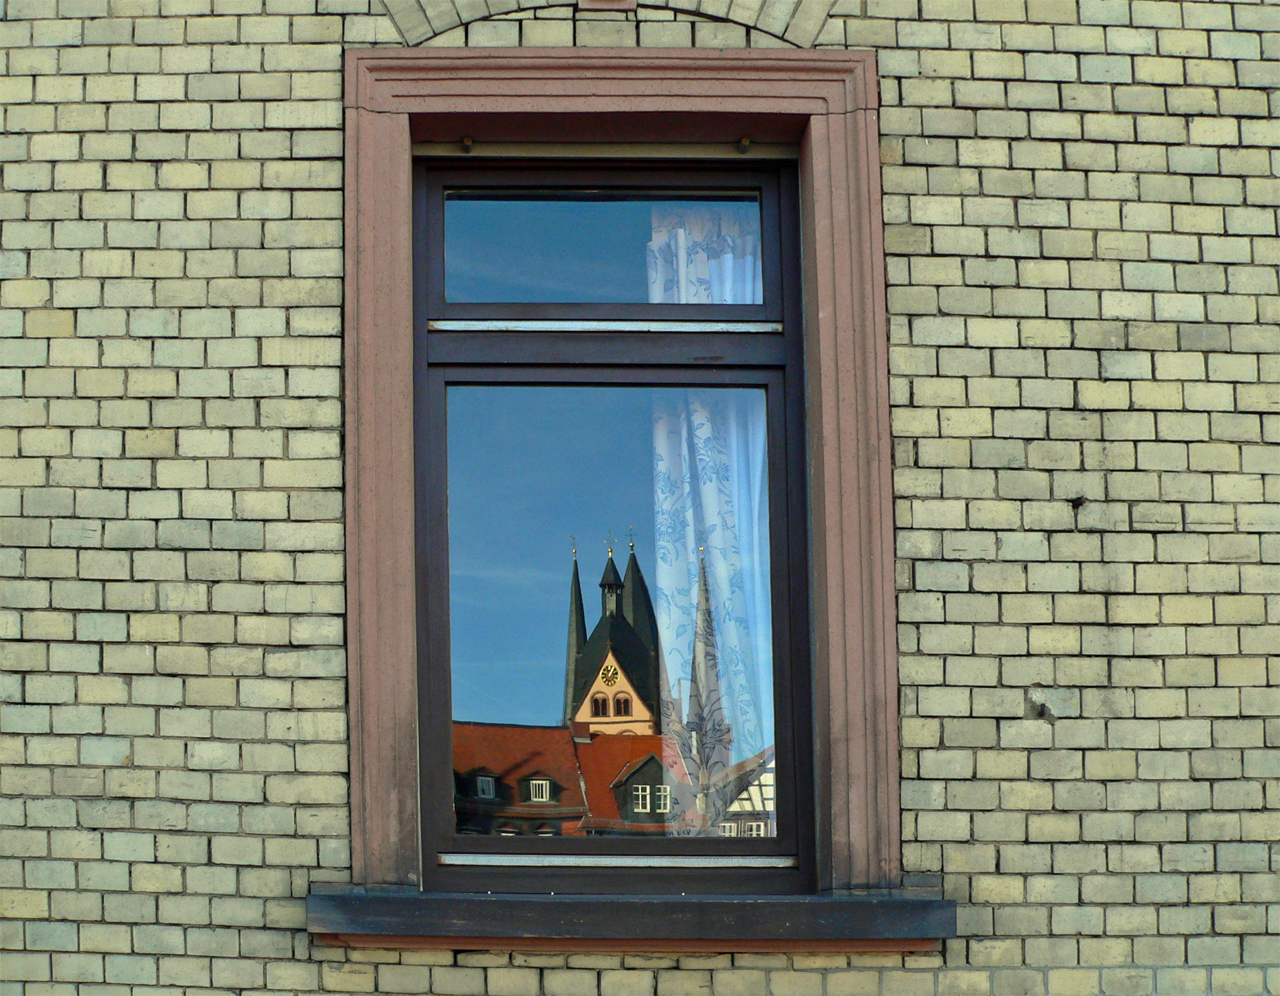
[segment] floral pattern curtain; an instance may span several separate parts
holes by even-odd
[[[753,756],[774,743],[771,608],[769,569],[765,398],[762,389],[694,389],[656,401],[654,421],[656,580],[654,601],[667,681],[671,686],[683,754],[695,786],[704,767],[712,777],[729,766]],[[689,731],[700,731],[701,741],[691,746]]]
[[[646,250],[649,303],[700,304],[758,304],[763,302],[759,210],[755,202],[710,205],[693,202],[665,202],[654,207],[652,215],[652,238]]]

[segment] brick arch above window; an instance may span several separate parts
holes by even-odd
[[[732,4],[726,12],[724,0],[646,0],[638,6],[642,9],[672,10],[713,23],[735,24],[770,37],[772,44],[808,48],[814,45],[826,22],[835,0],[771,0],[767,3]],[[382,0],[389,18],[408,45],[417,46],[459,28],[478,22],[498,22],[517,9],[514,0],[510,1],[510,11],[498,9],[505,5],[498,2],[487,4],[480,0]],[[555,7],[577,8],[577,0],[521,0],[518,10],[522,13]]]

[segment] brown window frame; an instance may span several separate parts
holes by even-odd
[[[667,162],[660,179],[654,177],[651,162],[642,169],[618,170],[618,161],[591,164],[583,160],[541,160],[544,167],[554,161],[557,167],[545,186],[567,190],[579,184],[603,189],[611,187],[619,194],[628,188],[639,191],[648,188],[695,194],[720,186],[736,189],[757,188],[761,194],[762,242],[776,246],[780,242],[777,178],[769,164],[727,163],[715,170],[708,161]],[[636,303],[456,303],[446,300],[444,253],[434,253],[424,259],[421,306],[432,320],[484,320],[502,317],[518,320],[602,321],[655,320],[654,305]],[[521,164],[507,159],[491,160],[481,169],[482,152],[458,157],[431,156],[433,168],[425,171],[426,179],[421,182],[428,212],[423,222],[429,238],[443,239],[442,187],[465,186],[473,192],[498,191],[507,186],[528,187],[538,163]],[[777,253],[767,253],[763,261],[764,304],[667,304],[659,306],[662,321],[783,321],[782,262]],[[610,182],[610,173],[619,175]]]
[[[672,859],[669,866],[646,865],[642,889],[652,894],[810,894],[816,889],[810,718],[809,661],[807,590],[789,581],[806,573],[802,355],[797,181],[794,163],[674,162],[494,160],[479,154],[460,164],[454,156],[418,160],[415,166],[415,346],[417,415],[419,731],[418,795],[422,806],[421,885],[428,892],[597,893],[636,891],[638,878],[628,860]],[[753,387],[767,395],[770,545],[773,607],[777,835],[728,847],[720,840],[688,837],[564,836],[549,842],[455,834],[450,758],[451,686],[449,625],[447,493],[445,394],[452,385],[688,386]],[[450,305],[444,297],[444,205],[447,191],[460,188],[477,191],[592,189],[619,192],[732,190],[756,192],[761,211],[764,303],[758,305],[506,303]],[[602,324],[568,333],[538,323],[585,320]],[[678,322],[679,330],[641,331],[626,323]],[[610,857],[616,867],[553,864]],[[606,717],[617,717],[614,699],[605,696]],[[518,870],[490,862],[524,859]],[[697,856],[707,863],[682,866],[679,858]],[[755,331],[730,331],[734,318]],[[485,322],[484,328],[456,327],[458,323]]]
[[[926,916],[901,893],[899,767],[888,373],[875,61],[874,52],[642,50],[383,50],[346,53],[346,237],[345,365],[348,589],[348,664],[351,724],[352,875],[356,885],[415,887],[421,882],[417,778],[417,659],[414,528],[412,161],[414,141],[453,142],[466,151],[484,142],[629,142],[733,144],[794,143],[800,179],[809,515],[809,586],[812,644],[817,896],[839,897],[843,890],[875,890],[876,907],[799,914],[808,950],[854,938],[922,938],[954,934],[954,907],[937,899]],[[750,939],[757,926],[732,913],[727,901],[702,901],[695,936]],[[452,946],[468,946],[458,932],[491,916],[492,906],[454,896],[449,904]],[[355,909],[326,917],[317,901],[311,929],[377,934]],[[617,949],[632,939],[655,937],[652,918],[598,927]],[[898,918],[896,902],[918,911]]]

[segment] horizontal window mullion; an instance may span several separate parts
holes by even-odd
[[[788,358],[783,335],[755,333],[610,333],[606,334],[568,333],[432,332],[426,336],[426,359],[428,364],[533,364],[657,366],[783,366]]]

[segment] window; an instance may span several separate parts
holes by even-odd
[[[353,883],[427,886],[406,932],[498,936],[511,928],[490,909],[468,920],[453,899],[446,912],[432,892],[450,886],[436,875],[448,844],[418,808],[420,766],[450,753],[431,728],[418,737],[418,706],[449,697],[448,678],[419,674],[419,601],[428,595],[430,570],[405,541],[421,525],[447,530],[442,505],[417,503],[416,494],[437,494],[414,455],[412,400],[427,387],[414,363],[413,190],[409,165],[415,142],[430,154],[457,152],[459,133],[475,135],[477,153],[490,141],[610,142],[621,130],[638,150],[647,142],[702,142],[690,152],[735,165],[754,163],[772,141],[797,164],[804,244],[803,421],[808,507],[807,567],[785,577],[787,587],[811,592],[813,710],[804,710],[818,773],[805,800],[819,860],[794,890],[760,876],[748,888],[759,894],[885,887],[900,883],[896,668],[893,647],[892,522],[874,53],[861,52],[510,52],[373,50],[347,53],[347,274],[344,348],[348,519],[348,664],[351,692]],[[312,931],[356,930],[370,902],[340,892],[308,897],[308,926]],[[878,902],[903,904],[893,922],[926,937],[954,934],[954,909],[939,901],[884,897]],[[726,906],[708,924],[706,939],[765,937]],[[885,937],[889,918],[846,917],[848,937]],[[634,871],[596,874],[595,889],[635,889]],[[814,906],[787,906],[783,919],[802,935]],[[642,929],[659,938],[670,912],[659,902]],[[561,358],[527,355],[512,370]],[[685,340],[655,335],[651,342],[677,350]],[[693,786],[675,781],[673,811]],[[745,159],[734,145],[742,134],[754,141]],[[535,891],[549,880],[523,875]]]
[[[530,797],[530,801],[534,803],[546,803],[551,801],[551,784],[550,780],[544,779],[534,779],[529,782]]]
[[[655,812],[661,814],[666,814],[671,812],[671,787],[667,785],[660,785],[655,788]]]
[[[762,837],[766,835],[766,824],[761,821],[750,821],[745,824],[745,836],[750,837]]]
[[[495,781],[493,777],[489,776],[477,776],[476,781],[476,795],[478,799],[491,800],[496,798]]]
[[[596,888],[595,877],[574,859],[644,860],[659,891],[724,891],[803,879],[812,867],[811,814],[797,800],[812,797],[807,722],[794,705],[808,700],[807,610],[802,590],[785,579],[805,573],[805,486],[796,172],[788,162],[739,168],[655,161],[641,168],[600,164],[419,164],[416,171],[418,450],[424,488],[442,497],[417,531],[418,562],[428,581],[420,604],[421,668],[442,693],[426,699],[420,728],[452,731],[443,753],[422,767],[423,826],[440,850],[433,880],[454,889],[503,888],[503,860],[560,858],[562,871],[539,873],[557,893]],[[442,789],[461,771],[481,766],[517,778],[533,760],[565,786],[563,833],[552,842],[527,833],[508,844],[477,841],[475,814]],[[776,819],[753,841],[726,842],[716,826],[766,761],[775,781]],[[669,778],[688,786],[680,806],[655,809],[651,785]],[[555,606],[530,581],[558,576],[569,596]],[[617,811],[619,787],[628,783],[635,824]],[[699,866],[653,865],[653,857],[696,857]]]
[[[738,837],[738,827],[736,823],[728,822],[719,824],[719,834],[723,837]]]

